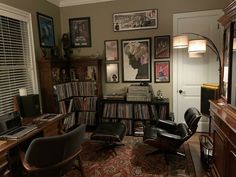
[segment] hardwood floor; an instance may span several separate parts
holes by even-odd
[[[196,177],[210,177],[210,174],[206,171],[203,169],[200,157],[200,147],[199,136],[203,134],[206,135],[208,134],[204,133],[206,134],[202,133],[195,133],[188,141],[190,148],[191,153],[194,163],[196,173]]]

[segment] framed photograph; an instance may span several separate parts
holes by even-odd
[[[155,59],[168,58],[170,58],[170,35],[166,35],[162,36],[155,36],[154,39],[154,55]]]
[[[83,17],[79,18],[75,18],[69,19],[69,26],[70,32],[71,44],[73,48],[80,47],[91,47],[91,30],[90,21],[90,17]]]
[[[45,15],[42,14],[37,12],[38,27],[39,35],[40,46],[43,47],[47,48],[51,48],[55,46],[55,42],[54,29],[53,18],[49,16]]]
[[[155,78],[155,82],[158,83],[166,83],[170,82],[170,62],[168,61],[155,61],[154,63],[154,67],[155,71],[154,72]]]
[[[109,83],[118,83],[119,81],[119,67],[118,63],[107,63],[106,66],[106,82]]]
[[[146,81],[147,82],[151,82],[151,38],[138,38],[136,39],[127,39],[121,40],[122,58],[123,78],[123,82],[142,82]]]
[[[136,11],[130,12],[118,13],[114,13],[113,16],[113,29],[115,32],[120,31],[135,30],[148,29],[157,28],[158,26],[158,10],[156,9],[151,9],[149,10]]]
[[[119,57],[118,59],[118,40],[106,40],[105,42],[104,40],[105,50],[105,55],[106,61],[118,61]]]

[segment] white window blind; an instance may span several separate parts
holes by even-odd
[[[0,115],[14,111],[13,110],[13,97],[19,94],[19,88],[26,88],[28,94],[34,93],[34,82],[35,77],[34,76],[32,59],[30,41],[29,37],[30,35],[28,26],[27,21],[24,21],[5,16],[0,13]]]

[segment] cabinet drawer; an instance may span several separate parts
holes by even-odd
[[[2,153],[4,154],[0,154],[0,176],[6,177],[4,176],[10,176],[9,166],[8,159],[8,154],[6,153]]]

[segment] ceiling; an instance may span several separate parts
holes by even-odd
[[[70,6],[79,5],[86,4],[97,3],[102,2],[113,1],[115,0],[48,0],[46,1],[50,2],[55,5],[59,7],[63,7]]]

